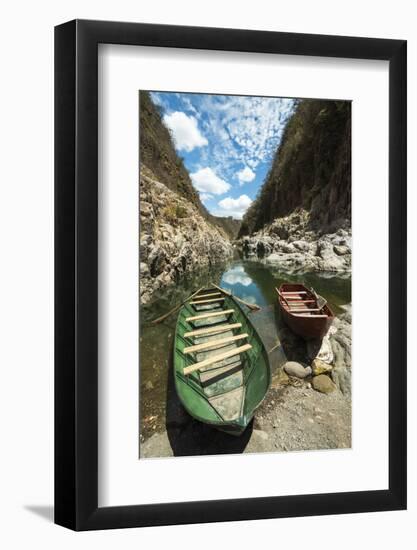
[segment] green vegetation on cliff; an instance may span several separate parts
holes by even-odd
[[[351,208],[351,103],[347,101],[300,100],[293,115],[289,121],[267,177],[256,199],[246,213],[243,219],[239,236],[250,235],[275,219],[286,216],[298,209],[305,209],[309,214],[311,229],[327,229],[350,224]]]

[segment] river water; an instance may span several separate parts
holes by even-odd
[[[270,325],[276,331],[274,316],[271,312],[276,312],[276,295],[275,288],[284,282],[299,282],[314,289],[326,299],[336,315],[342,311],[341,306],[351,302],[351,277],[317,273],[295,274],[281,273],[278,268],[261,261],[236,259],[224,265],[213,267],[209,271],[199,273],[175,286],[163,290],[151,304],[140,308],[140,437],[142,442],[155,433],[164,430],[166,417],[166,402],[170,399],[169,376],[171,368],[173,340],[177,314],[175,313],[162,323],[152,326],[148,322],[165,313],[180,303],[193,292],[203,286],[208,286],[212,282],[233,292],[234,295],[248,302],[258,304],[265,313],[262,318],[262,312],[255,314],[259,322]]]

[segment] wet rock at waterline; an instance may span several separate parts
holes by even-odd
[[[293,361],[288,361],[283,368],[287,375],[303,379],[312,374],[312,370],[309,366],[305,367],[300,363]]]
[[[336,390],[336,386],[332,380],[328,376],[324,374],[320,374],[320,375],[313,377],[311,384],[314,389],[322,393],[330,393]]]
[[[238,244],[247,258],[256,257],[263,259],[267,262],[289,272],[322,272],[351,273],[351,231],[349,227],[349,220],[341,219],[328,227],[312,230],[309,226],[310,215],[307,211],[301,210],[282,218],[278,218],[255,233],[242,237]],[[335,230],[336,225],[346,226]]]

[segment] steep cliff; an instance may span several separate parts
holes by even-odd
[[[201,202],[199,195],[193,186],[189,175],[182,160],[177,154],[169,131],[162,121],[161,113],[152,100],[148,91],[140,91],[140,164],[151,170],[155,179],[161,182],[170,190],[185,198],[192,203],[204,219],[224,230],[230,239],[235,239],[240,228],[240,221],[217,217],[210,214]]]
[[[149,303],[155,292],[191,274],[196,270],[227,260],[234,253],[230,238],[235,238],[239,226],[232,224],[225,218],[217,218],[209,214],[202,204],[181,158],[177,155],[170,134],[148,92],[140,91],[140,286],[141,304]]]
[[[154,293],[166,286],[174,283],[198,270],[226,260],[233,255],[233,247],[225,232],[204,219],[196,205],[187,199],[169,189],[164,183],[157,181],[154,174],[146,167],[142,165],[140,173],[140,296],[142,305],[150,301]]]
[[[351,205],[351,103],[346,101],[300,100],[293,115],[288,123],[266,180],[258,196],[244,217],[239,236],[250,235],[279,218],[286,218],[298,209],[308,213],[307,226],[315,232],[330,233],[340,228],[350,227]]]
[[[268,175],[256,199],[244,217],[239,234],[243,251],[247,256],[261,256],[268,263],[277,264],[282,270],[297,271],[316,271],[349,272],[351,268],[351,103],[342,101],[300,100],[287,126]]]

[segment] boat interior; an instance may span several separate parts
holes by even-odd
[[[184,364],[183,375],[186,382],[197,386],[224,421],[234,421],[244,414],[246,383],[254,367],[249,355],[256,353],[251,344],[253,328],[231,298],[219,290],[211,288],[199,291],[185,306],[185,313],[178,321],[183,324],[180,337],[182,341],[179,352],[183,354]]]
[[[312,291],[307,289],[303,285],[293,284],[285,284],[280,287],[280,289],[276,288],[282,307],[288,312],[297,317],[324,318],[329,316],[330,311],[326,305],[326,300]]]

